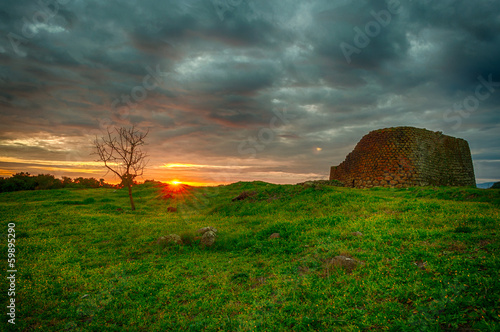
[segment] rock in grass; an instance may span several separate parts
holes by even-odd
[[[159,238],[158,237],[157,243],[159,246],[163,248],[169,245],[178,244],[182,244],[182,241],[180,236],[176,234],[168,234],[170,235],[163,236]]]
[[[243,191],[236,197],[232,199],[233,202],[236,201],[244,200],[248,198],[256,195],[258,193],[255,191]]]
[[[421,260],[417,260],[419,261],[414,262],[414,266],[415,264],[419,269],[424,270],[426,269],[427,264],[428,263]]]
[[[352,235],[357,236],[363,236],[364,234],[358,231],[356,232],[351,233]]]
[[[328,263],[329,266],[340,268],[343,268],[349,273],[359,266],[365,264],[362,262],[346,256],[335,256],[335,257],[331,259]]]
[[[271,239],[280,238],[280,234],[278,233],[274,233],[272,234],[271,234],[269,238]]]
[[[208,231],[204,233],[201,239],[201,244],[204,246],[208,247],[212,246],[215,242],[216,238],[216,233],[212,231]]]
[[[204,227],[197,230],[197,233],[202,234],[203,234],[209,231],[216,233],[217,233],[217,229],[216,229],[212,227],[208,226],[209,227]]]
[[[209,226],[210,227],[204,227],[197,230],[198,233],[203,235],[202,236],[200,242],[203,246],[208,247],[212,246],[215,242],[216,238],[217,229],[214,228]]]

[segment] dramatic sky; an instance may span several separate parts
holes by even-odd
[[[397,126],[415,126],[466,139],[470,144],[478,183],[500,179],[500,0],[495,0],[306,0],[123,0],[117,1],[71,0],[18,0],[0,2],[0,177],[22,171],[74,177],[104,177],[106,172],[91,154],[93,138],[109,127],[134,125],[141,130],[149,130],[146,149],[151,158],[144,179],[169,180],[208,184],[260,180],[277,183],[292,183],[328,177],[330,166],[341,163],[362,136],[375,129]],[[117,182],[109,173],[106,179]]]

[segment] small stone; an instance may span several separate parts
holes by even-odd
[[[280,234],[278,233],[274,233],[272,234],[271,234],[269,238],[271,239],[280,238]]]
[[[257,192],[255,191],[250,191],[252,192],[246,191],[244,191],[241,193],[236,197],[232,199],[233,202],[236,201],[244,200],[250,197],[257,195]]]
[[[168,234],[170,235],[163,236],[157,239],[157,241],[156,241],[159,246],[164,247],[168,245],[177,244],[182,244],[182,241],[180,236],[176,234]]]
[[[363,236],[364,234],[358,231],[351,233],[352,235],[357,236]]]
[[[197,230],[197,233],[202,234],[202,236],[200,240],[200,244],[203,246],[208,247],[212,246],[215,242],[216,238],[217,229],[209,226],[208,227],[204,227]]]
[[[353,271],[356,268],[361,265],[365,264],[362,262],[346,256],[335,256],[335,257],[331,259],[328,263],[329,266],[343,268],[349,273]]]
[[[414,266],[415,264],[419,269],[424,270],[426,269],[427,264],[428,263],[421,260],[418,261],[414,262]]]
[[[201,244],[204,246],[208,247],[212,246],[215,242],[216,237],[216,233],[213,231],[209,230],[204,233],[201,239]]]
[[[216,233],[217,233],[217,229],[209,226],[208,227],[204,227],[197,230],[197,233],[202,234],[203,234],[209,231]]]

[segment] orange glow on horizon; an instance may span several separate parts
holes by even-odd
[[[175,179],[175,180],[166,181],[164,180],[160,180],[160,182],[176,186],[183,185],[198,187],[213,186],[217,186],[225,183],[206,182],[190,181],[179,180]]]
[[[197,178],[189,179],[185,179],[181,177],[171,177],[170,179],[160,178],[157,180],[160,182],[171,185],[176,186],[184,185],[189,186],[198,187],[215,186],[227,184],[229,183],[216,182],[208,181],[204,181],[204,179]]]
[[[173,183],[173,181],[177,181],[178,180],[169,181],[171,180],[157,180],[160,182],[164,184],[168,184],[176,186],[183,185],[191,186],[196,187],[206,187],[222,185],[229,184],[227,183],[204,182],[190,181],[179,181],[177,183]],[[116,185],[121,183],[121,181],[114,178],[110,179],[105,179],[106,183],[113,184],[111,185]],[[139,184],[143,182],[144,181],[139,180],[138,182]]]
[[[60,179],[64,176],[67,176],[73,179],[79,177],[100,179],[104,178],[105,182],[109,184],[116,185],[120,184],[121,180],[111,174],[106,174],[104,172],[97,169],[93,171],[91,168],[69,168],[74,165],[67,167],[58,167],[34,166],[30,165],[23,169],[14,169],[0,168],[0,177],[10,177],[17,173],[28,171],[31,175],[44,174],[49,173]],[[161,174],[150,174],[150,175],[136,179],[137,183],[143,183],[146,179],[151,178],[162,183],[177,186],[184,185],[196,187],[206,187],[230,184],[230,182],[217,182],[209,178],[206,180],[199,177],[187,178],[183,178],[177,174],[178,177],[169,176],[168,178],[164,178]]]

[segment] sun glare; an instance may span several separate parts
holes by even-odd
[[[163,185],[162,193],[164,199],[169,199],[175,197],[184,197],[189,194],[189,190],[188,188],[189,186],[179,180],[175,179],[169,181]]]

